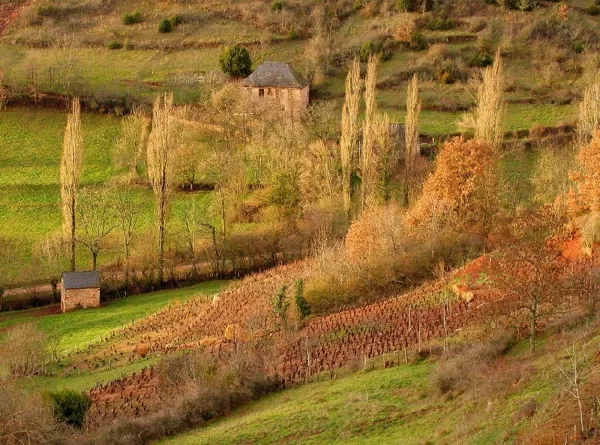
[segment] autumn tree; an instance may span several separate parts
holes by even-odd
[[[173,93],[157,96],[153,107],[152,130],[150,134],[147,150],[148,173],[156,199],[157,225],[158,237],[157,241],[158,255],[158,279],[161,284],[164,280],[164,261],[167,225],[170,208],[173,185],[174,158],[179,142],[178,114],[173,105]]]
[[[412,79],[408,86],[407,97],[407,111],[405,123],[405,144],[406,148],[405,154],[404,185],[404,204],[407,208],[410,198],[410,181],[411,175],[414,169],[414,163],[415,157],[419,155],[419,123],[421,107],[421,102],[418,95],[418,75],[414,74]]]
[[[578,169],[572,172],[571,176],[575,183],[576,188],[575,193],[575,200],[581,212],[596,212],[600,211],[600,131],[596,131],[593,136],[592,140],[587,144],[582,146],[579,150],[577,157]]]
[[[61,162],[61,196],[63,231],[67,235],[70,246],[70,260],[71,270],[75,272],[76,264],[76,214],[77,198],[81,176],[84,145],[81,121],[81,112],[79,99],[75,98],[72,102],[70,115],[68,115],[64,138]]]
[[[92,257],[92,269],[96,271],[98,258],[101,251],[106,248],[108,237],[112,231],[118,227],[114,213],[114,209],[109,200],[108,192],[104,189],[92,189],[85,192],[81,198],[77,208],[78,218],[78,224],[77,241],[89,250]]]
[[[150,120],[139,107],[134,107],[131,113],[121,120],[121,134],[118,139],[113,154],[114,164],[119,168],[123,169],[127,172],[126,177],[128,181],[133,181],[138,176],[139,172],[140,163],[142,159],[147,142],[149,131]]]
[[[499,49],[496,53],[493,65],[484,69],[482,73],[482,80],[477,84],[476,103],[476,107],[471,113],[463,116],[461,127],[473,129],[475,134],[475,138],[488,142],[494,145],[499,144],[503,137],[502,125],[504,106],[503,95],[504,83],[503,66],[500,51]]]
[[[466,140],[462,138],[456,138],[446,143],[436,161],[435,171],[426,179],[421,196],[410,210],[407,219],[414,226],[425,226],[434,231],[444,228],[461,231],[478,231],[485,237],[490,230],[491,220],[498,210],[497,188],[498,182],[496,171],[496,152],[491,143],[480,140]]]
[[[352,64],[346,79],[346,85],[345,100],[342,113],[342,132],[340,142],[340,147],[342,170],[342,188],[344,207],[346,213],[349,217],[351,213],[353,187],[354,177],[357,163],[358,151],[359,129],[359,114],[362,83],[360,75],[360,61],[356,57]]]

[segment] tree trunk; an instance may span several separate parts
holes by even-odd
[[[97,263],[98,253],[97,251],[93,251],[92,253],[93,261],[93,265],[92,270],[97,270]]]
[[[0,313],[3,309],[4,297],[5,289],[4,287],[0,286]]]
[[[73,196],[71,200],[71,259],[71,270],[73,273],[76,269],[76,224],[75,201],[75,197]]]
[[[53,296],[53,300],[54,302],[58,302],[59,301],[58,286],[58,280],[56,279],[52,279],[50,282],[50,283],[52,287]]]
[[[127,241],[125,243],[125,286],[126,292],[129,288],[129,284],[130,266],[130,258],[129,245]]]

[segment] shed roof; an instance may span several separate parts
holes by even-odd
[[[267,61],[260,65],[250,76],[245,79],[245,83],[247,86],[263,88],[263,87],[282,88],[304,88],[309,85],[309,82],[292,69],[287,63],[277,62],[271,62]]]
[[[63,283],[64,289],[77,289],[98,288],[100,285],[100,273],[97,271],[92,271],[88,272],[67,272],[63,273]]]

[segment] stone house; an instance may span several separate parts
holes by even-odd
[[[308,107],[310,99],[310,83],[291,68],[288,64],[279,62],[263,62],[251,75],[245,79],[244,84],[250,92],[252,98],[256,100],[269,100],[279,104],[285,111],[302,112]]]
[[[71,311],[80,308],[91,308],[100,306],[100,275],[98,271],[93,271],[89,272],[67,272],[63,273],[61,283],[62,287],[61,296],[61,312]]]

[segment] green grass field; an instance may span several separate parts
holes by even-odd
[[[426,443],[484,445],[495,443],[515,443],[515,435],[525,424],[510,420],[531,397],[544,402],[555,388],[548,384],[533,383],[483,409],[486,402],[471,395],[462,395],[450,400],[433,394],[430,381],[436,365],[425,362],[418,364],[364,372],[334,380],[309,384],[269,396],[238,411],[228,418],[173,439],[164,441],[161,445],[194,445],[218,443],[223,445],[246,444],[409,444],[422,444]]]
[[[0,114],[0,146],[4,148],[0,153],[0,235],[17,243],[15,254],[19,273],[26,269],[31,260],[34,245],[61,227],[60,192],[60,161],[64,128],[66,121],[66,112],[55,110],[12,108]],[[119,117],[96,114],[84,114],[82,118],[85,143],[84,165],[82,175],[82,188],[105,184],[117,174],[113,166],[111,154],[121,130]],[[136,198],[141,210],[140,223],[140,234],[152,230],[154,222],[154,196],[149,188],[135,187],[128,189]],[[202,192],[193,193],[177,192],[174,199],[172,214],[172,226],[174,230],[181,220],[184,212],[195,202],[200,208],[210,199],[210,194]],[[119,254],[118,245],[99,257],[101,265],[114,260]],[[80,247],[78,266],[84,269],[91,265],[91,256]],[[34,266],[27,272],[27,281],[35,281],[44,278]]]
[[[0,330],[19,323],[28,322],[36,322],[46,335],[60,336],[59,353],[65,353],[85,348],[91,343],[98,341],[115,329],[122,327],[159,310],[168,304],[177,301],[185,301],[191,298],[197,298],[216,293],[229,283],[226,281],[212,281],[174,290],[168,290],[133,296],[117,300],[106,304],[100,309],[89,309],[51,315],[44,315],[44,309],[37,309],[0,314]]]

